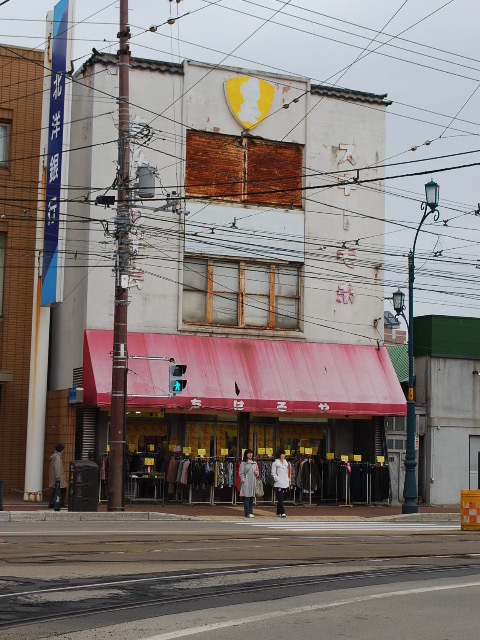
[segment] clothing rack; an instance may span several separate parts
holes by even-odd
[[[350,496],[351,504],[361,505],[362,504],[366,505],[370,504],[371,483],[370,472],[370,465],[366,462],[350,462],[351,472],[350,477]]]
[[[337,469],[338,478],[337,483],[337,502],[339,502],[338,497],[338,492],[341,492],[341,499],[339,507],[351,507],[353,506],[350,501],[350,484],[351,480],[350,473],[348,469],[348,463],[344,463],[342,462]]]
[[[337,502],[338,498],[338,488],[337,484],[338,478],[337,468],[340,461],[334,460],[320,460],[322,480],[321,496],[320,498],[321,502]]]
[[[312,507],[312,497],[314,492],[318,490],[318,486],[320,483],[320,494],[321,492],[321,477],[315,460],[310,455],[297,458],[296,469],[296,485],[300,490],[301,498],[306,493],[308,493],[308,505]],[[307,478],[307,484],[305,485],[303,476],[304,474],[304,465],[308,465]]]
[[[388,465],[378,463],[370,464],[369,484],[370,488],[370,499],[372,504],[390,504],[390,478]]]
[[[215,493],[215,489],[223,491],[229,488],[229,484],[223,487],[213,486],[213,505],[229,504],[236,505],[236,460],[235,456],[218,456],[213,458],[214,464],[221,463],[228,463],[233,465],[233,470],[231,490],[231,500],[225,500],[217,499]]]

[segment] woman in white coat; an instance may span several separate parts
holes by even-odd
[[[271,473],[275,481],[274,486],[277,498],[277,511],[276,513],[277,517],[286,517],[284,506],[284,496],[290,486],[290,471],[289,464],[286,460],[286,455],[284,449],[277,452],[275,461],[272,464],[272,469]]]
[[[253,512],[253,503],[255,494],[256,482],[256,478],[259,477],[259,471],[257,463],[253,459],[253,452],[251,449],[247,449],[244,453],[243,460],[240,465],[239,469],[240,485],[240,495],[243,499],[245,516],[250,518],[254,517]]]

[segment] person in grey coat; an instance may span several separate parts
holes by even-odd
[[[256,478],[259,477],[259,471],[257,463],[253,459],[253,451],[250,449],[246,449],[244,453],[243,460],[240,465],[239,471],[240,483],[240,495],[243,499],[245,517],[253,518],[253,502],[255,494],[256,482]]]
[[[55,487],[56,481],[59,481],[61,507],[66,507],[65,501],[67,486],[67,482],[63,464],[62,453],[65,448],[64,444],[56,444],[55,451],[50,457],[49,474],[49,482],[52,489],[51,498],[49,504],[49,508],[54,508],[56,496]]]

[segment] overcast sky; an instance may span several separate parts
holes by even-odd
[[[299,0],[261,0],[182,0],[179,4],[165,0],[130,0],[131,46],[133,56],[176,61],[187,58],[219,64],[232,51],[225,64],[283,72],[354,89],[387,94],[394,103],[388,108],[386,157],[391,162],[419,160],[480,149],[480,90],[480,54],[478,47],[479,0]],[[427,223],[417,246],[416,314],[480,315],[477,260],[480,217],[473,214],[480,200],[479,166],[431,175],[440,185],[440,221]],[[386,297],[407,281],[407,252],[421,216],[420,205],[430,175],[388,180],[386,186]],[[77,68],[91,53],[92,47],[114,53],[117,49],[118,0],[76,0],[75,56]],[[43,49],[46,12],[54,7],[55,0],[10,0],[0,8],[0,42]],[[480,162],[480,152],[388,168],[388,176]],[[176,14],[183,17],[172,26],[164,23]],[[375,52],[355,62],[357,57],[390,41]],[[156,33],[140,33],[152,25],[160,25]],[[351,65],[343,76],[338,72]]]

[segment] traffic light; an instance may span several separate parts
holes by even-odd
[[[175,395],[182,392],[186,388],[187,382],[183,377],[186,371],[187,366],[182,364],[169,364],[169,392]]]

